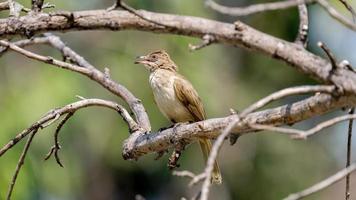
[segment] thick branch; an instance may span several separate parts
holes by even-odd
[[[235,115],[226,117],[212,119],[185,125],[181,125],[177,127],[158,132],[142,135],[134,133],[124,143],[123,155],[125,159],[136,159],[145,154],[153,152],[158,152],[173,147],[176,142],[183,139],[187,142],[194,142],[198,137],[214,138],[218,137],[222,130],[229,124],[236,119]],[[242,134],[257,131],[250,128],[247,124],[252,124],[256,123],[261,124],[277,126],[284,125],[290,125],[303,120],[326,113],[339,108],[356,104],[356,97],[347,96],[336,98],[326,94],[320,94],[298,102],[289,104],[275,108],[249,114],[245,118],[243,123],[237,123],[232,132]]]
[[[43,13],[33,16],[26,16],[18,18],[9,18],[0,20],[0,35],[3,37],[11,35],[25,35],[24,31],[32,33],[38,33],[50,30],[55,31],[99,29],[122,30],[126,29],[175,34],[191,36],[200,38],[208,34],[215,38],[215,42],[223,43],[231,45],[237,45],[264,53],[278,59],[282,60],[306,74],[326,83],[333,83],[347,92],[356,94],[356,74],[345,68],[339,68],[330,75],[331,64],[327,61],[309,52],[298,45],[284,41],[256,30],[240,22],[236,22],[235,25],[202,18],[167,14],[162,14],[144,11],[136,11],[149,19],[166,24],[170,28],[165,28],[146,21],[126,11],[116,11],[94,10],[90,11],[66,12],[47,14]]]

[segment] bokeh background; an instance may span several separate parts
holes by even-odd
[[[100,69],[110,68],[113,79],[124,85],[144,102],[154,130],[171,124],[159,112],[153,101],[153,97],[148,84],[148,72],[141,66],[133,65],[134,57],[159,49],[165,49],[180,68],[180,72],[186,76],[195,86],[204,102],[209,117],[221,117],[229,114],[229,108],[240,110],[272,92],[290,86],[315,83],[314,81],[283,63],[257,53],[225,45],[216,44],[195,52],[189,52],[188,43],[200,43],[199,39],[180,36],[157,34],[133,31],[85,31],[79,32],[56,33],[71,47]],[[109,109],[91,107],[80,111],[65,125],[60,135],[60,140],[62,147],[60,154],[65,167],[61,169],[53,159],[42,161],[45,155],[53,144],[53,136],[55,125],[40,131],[35,138],[15,187],[13,199],[48,199],[52,200],[97,199],[133,199],[139,194],[150,200],[177,199],[194,195],[200,187],[188,188],[188,179],[172,176],[167,167],[167,156],[157,161],[153,161],[154,155],[147,155],[136,161],[124,161],[121,155],[123,140],[128,137],[128,130],[118,114]],[[211,199],[257,199],[266,200],[279,199],[319,181],[344,167],[346,158],[346,122],[320,132],[306,141],[294,141],[286,136],[274,133],[263,132],[242,136],[235,147],[225,144],[219,156],[224,182],[222,186],[212,188]],[[18,54],[10,52],[0,58],[0,145],[5,144],[20,131],[28,126],[49,110],[78,100],[75,95],[90,98],[94,97],[123,102],[97,84],[83,76],[28,59]],[[310,25],[310,38],[308,49],[323,56],[321,51],[316,46],[317,41],[324,41],[340,59],[347,59],[355,64],[356,35],[332,19],[315,4],[309,7]],[[243,21],[257,29],[292,42],[296,35],[298,24],[298,13],[296,7],[285,10],[268,12],[240,18]],[[127,3],[134,7],[153,11],[204,17],[233,23],[236,18],[223,16],[205,7],[203,1],[177,0],[128,0]],[[0,199],[4,199],[11,177],[25,141],[23,141],[0,158]],[[52,1],[58,10],[81,10],[106,8],[113,2],[109,0]],[[203,170],[204,164],[198,145],[191,145],[184,153],[181,160],[181,168],[199,173]],[[344,181],[305,199],[344,199]],[[321,121],[343,112],[339,111],[320,117],[316,117],[294,126],[304,129],[309,128]],[[59,53],[45,45],[27,48],[42,54],[59,57]],[[248,1],[220,0],[223,5],[246,5],[264,1]],[[306,98],[306,96],[298,96],[285,99],[271,106],[275,106]],[[350,15],[338,1],[333,1],[333,5],[346,15]],[[356,175],[352,180],[352,196],[356,197]],[[29,0],[19,2],[29,7]],[[351,2],[356,8],[356,1]]]

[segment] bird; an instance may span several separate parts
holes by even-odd
[[[181,123],[187,123],[201,121],[206,119],[206,116],[202,101],[191,83],[182,75],[178,73],[178,68],[165,50],[157,50],[143,56],[138,56],[135,61],[135,64],[143,64],[146,69],[150,71],[149,79],[149,83],[152,90],[155,102],[162,114],[174,124]],[[211,140],[207,139],[198,139],[205,161],[207,160],[212,147]],[[218,162],[215,160],[211,177],[211,182],[215,184],[222,184],[222,178],[219,167]]]

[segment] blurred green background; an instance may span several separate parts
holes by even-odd
[[[201,40],[187,37],[131,31],[85,31],[79,32],[57,33],[67,44],[93,64],[102,70],[106,67],[110,69],[112,78],[124,85],[144,102],[154,130],[171,124],[159,112],[153,101],[153,97],[148,84],[148,72],[141,66],[133,65],[134,57],[159,49],[165,49],[180,68],[180,72],[188,78],[196,88],[204,102],[209,118],[229,115],[229,108],[240,110],[272,92],[290,86],[316,83],[311,79],[282,63],[261,54],[226,45],[216,44],[195,52],[189,52],[188,43],[196,44]],[[189,198],[197,192],[199,187],[188,188],[187,184],[189,180],[173,176],[167,168],[167,155],[157,161],[153,161],[154,155],[147,155],[136,161],[124,161],[121,155],[123,140],[128,137],[127,127],[118,114],[108,109],[92,107],[77,112],[64,127],[60,135],[60,140],[62,147],[60,154],[65,167],[61,169],[52,158],[45,162],[43,158],[53,144],[53,136],[55,125],[40,131],[35,138],[18,178],[12,199],[49,199],[53,200],[76,199],[134,199],[135,195],[139,194],[150,200]],[[219,156],[224,182],[221,186],[213,187],[210,199],[257,199],[266,200],[279,199],[319,181],[344,167],[346,151],[346,122],[325,130],[306,141],[294,141],[283,135],[264,132],[246,135],[240,138],[236,146],[225,144]],[[0,58],[0,145],[5,144],[19,132],[28,126],[49,110],[78,100],[74,95],[79,95],[88,98],[101,98],[124,103],[97,84],[83,76],[28,59],[16,53],[10,52]],[[318,54],[322,54],[316,47],[316,41],[324,41],[340,59],[347,59],[354,63],[356,58],[354,53],[356,44],[355,33],[338,24],[316,5],[309,6],[310,16],[310,41],[307,48]],[[257,29],[292,42],[296,35],[298,24],[298,13],[296,7],[288,10],[268,12],[240,18],[243,21]],[[152,11],[204,17],[232,23],[236,18],[223,16],[205,7],[203,1],[177,0],[126,0],[131,6]],[[23,141],[0,158],[0,199],[4,199],[10,181],[23,146]],[[110,6],[113,1],[76,0],[52,1],[58,10],[76,10],[101,9]],[[194,144],[185,151],[181,159],[181,169],[200,173],[204,166],[199,147]],[[305,199],[341,199],[344,195],[344,181]],[[321,118],[317,117],[296,125],[296,127],[306,129],[321,121],[341,113],[341,111]],[[59,53],[45,45],[27,48],[42,54],[60,57]],[[243,1],[225,0],[218,2],[227,5],[246,5],[264,1]],[[286,99],[272,105],[275,106],[302,99],[307,96],[299,96]],[[348,14],[341,4],[334,0],[333,5],[346,15]],[[353,196],[356,197],[356,175],[352,180]],[[29,0],[19,2],[29,7]]]

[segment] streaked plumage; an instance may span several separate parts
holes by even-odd
[[[190,82],[177,72],[178,68],[166,52],[161,50],[162,51],[156,51],[144,56],[139,57],[135,63],[142,63],[151,73],[149,78],[149,82],[153,92],[155,101],[159,109],[163,115],[174,123],[183,122],[193,122],[200,121],[205,119],[205,113],[201,99],[199,98],[198,94]],[[205,160],[208,158],[212,145],[210,140],[206,139],[200,139],[199,141]],[[222,179],[218,165],[216,161],[215,163],[212,175],[212,182],[218,184],[222,183]]]

